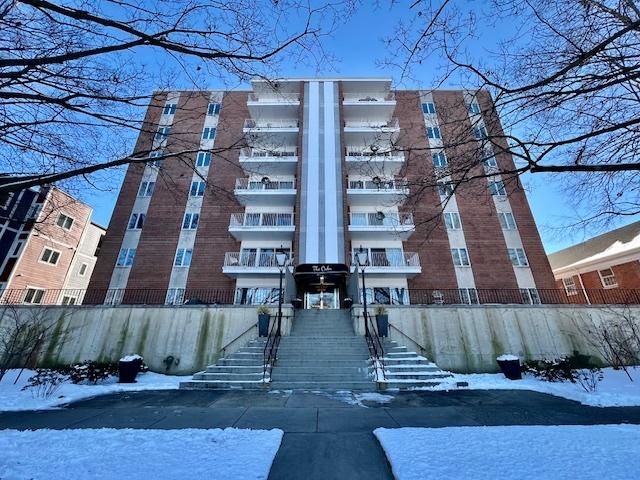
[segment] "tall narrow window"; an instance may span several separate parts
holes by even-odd
[[[437,182],[438,194],[439,194],[441,198],[445,198],[449,197],[454,194],[454,189],[452,184],[448,182],[443,181],[439,181]]]
[[[209,103],[207,111],[207,115],[209,116],[218,115],[220,111],[220,104],[218,103]]]
[[[499,212],[498,215],[499,221],[502,229],[507,230],[513,230],[517,229],[517,228],[513,214],[510,212]]]
[[[446,167],[448,163],[447,159],[444,152],[440,151],[432,154],[432,158],[433,164],[436,167]]]
[[[145,220],[146,217],[144,213],[133,213],[130,218],[128,226],[128,229],[142,229],[144,224]]]
[[[61,227],[66,230],[70,230],[74,222],[74,219],[64,214],[59,214],[58,219],[57,217],[56,225]]]
[[[155,186],[155,182],[152,182],[142,181],[138,193],[139,198],[140,197],[148,197],[152,196]]]
[[[203,139],[208,139],[210,140],[215,139],[216,133],[216,128],[210,127],[205,127],[203,131],[202,138]]]
[[[45,263],[51,264],[52,265],[56,265],[58,262],[60,256],[60,252],[49,248],[44,248],[40,260]]]
[[[508,248],[508,254],[510,259],[513,266],[524,267],[528,266],[528,260],[525,253],[523,249],[519,248]]]
[[[169,136],[171,129],[170,127],[159,127],[154,138],[158,141],[160,141],[164,140]]]
[[[567,295],[575,295],[578,293],[576,285],[573,277],[562,278],[563,285]]]
[[[601,279],[602,285],[606,288],[616,287],[618,285],[613,270],[610,268],[606,268],[608,269],[599,270],[599,275]]]
[[[204,181],[193,181],[191,185],[190,191],[190,195],[193,197],[200,197],[204,195],[205,190],[205,186],[206,186]]]
[[[451,248],[451,252],[454,264],[454,265],[459,266],[470,266],[470,261],[467,250],[466,248]]]
[[[480,114],[481,112],[479,104],[475,102],[473,102],[469,104],[469,112],[472,114]]]
[[[197,213],[186,213],[184,217],[183,222],[182,228],[186,230],[196,230],[199,222],[199,214]]]
[[[36,288],[26,288],[25,296],[23,302],[23,303],[34,304],[41,304],[42,302],[45,291],[44,289]]]
[[[190,266],[192,255],[192,249],[179,248],[177,250],[174,262],[174,266],[183,267]]]
[[[427,102],[422,104],[423,113],[426,114],[435,114],[436,112],[435,104],[431,102]]]
[[[163,114],[168,115],[174,115],[176,112],[177,108],[177,104],[173,103],[169,103],[164,105]]]
[[[198,152],[196,160],[196,166],[201,167],[205,167],[210,165],[211,161],[211,152]]]
[[[483,160],[483,165],[484,163],[485,168],[495,168],[498,166],[497,163],[496,157],[492,155]]]
[[[491,195],[496,196],[505,196],[507,195],[504,183],[502,180],[497,180],[499,181],[495,181],[489,182],[488,187],[491,194]]]
[[[441,139],[441,135],[440,128],[438,127],[427,127],[427,135],[429,139]]]
[[[446,228],[449,230],[456,230],[461,228],[461,223],[460,216],[458,212],[445,212],[444,217]]]
[[[124,248],[120,250],[116,264],[118,266],[125,267],[133,265],[136,253],[136,249],[130,248]]]
[[[480,140],[486,139],[488,136],[487,131],[485,127],[481,126],[482,127],[474,127],[473,130],[473,134],[475,139]]]

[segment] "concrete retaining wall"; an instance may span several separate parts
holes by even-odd
[[[394,306],[388,308],[390,328],[390,338],[413,349],[423,351],[423,355],[435,362],[442,368],[461,373],[499,371],[495,359],[500,354],[511,353],[526,359],[557,358],[575,351],[595,357],[604,365],[605,360],[590,340],[589,331],[602,322],[619,322],[622,314],[633,314],[636,322],[640,322],[640,307],[586,306],[464,306],[457,307],[420,306]],[[355,331],[364,335],[364,325],[362,319],[362,307],[353,307]]]
[[[245,331],[251,330],[226,348],[227,354],[235,351],[257,336],[257,328],[249,328],[257,322],[256,307],[227,306],[215,307],[194,305],[177,307],[124,306],[24,307],[6,307],[0,311],[0,332],[11,322],[15,315],[50,323],[52,327],[50,338],[36,359],[39,365],[63,364],[87,360],[116,361],[124,355],[134,353],[141,354],[152,371],[164,372],[166,368],[163,360],[172,355],[180,363],[172,366],[169,372],[173,374],[190,374],[216,361],[222,354],[221,350],[226,344]],[[291,308],[283,308],[283,334],[289,335]]]

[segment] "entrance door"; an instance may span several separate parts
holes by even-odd
[[[335,309],[339,308],[339,297],[338,288],[331,291],[319,292],[309,292],[305,293],[305,309]]]

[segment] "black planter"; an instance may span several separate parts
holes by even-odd
[[[294,308],[298,309],[302,307],[302,300],[298,298],[296,298],[291,300],[291,303]]]
[[[267,337],[269,333],[269,324],[271,315],[269,314],[259,314],[258,316],[258,320],[259,336],[262,337]]]
[[[515,360],[496,360],[502,372],[508,380],[518,380],[522,379],[521,368],[519,359]]]
[[[343,301],[345,309],[346,308],[351,308],[353,304],[353,300],[350,298],[345,298]]]
[[[119,361],[119,383],[136,383],[136,376],[140,371],[143,359],[134,359],[136,360],[124,361]]]
[[[389,315],[386,314],[382,315],[376,315],[376,323],[379,337],[388,337],[388,316]]]

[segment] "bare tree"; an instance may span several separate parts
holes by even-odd
[[[640,6],[636,0],[496,0],[470,3],[452,0],[417,0],[410,5],[409,19],[402,21],[385,41],[389,54],[380,64],[397,72],[402,82],[415,82],[421,66],[428,65],[436,76],[435,86],[455,84],[474,92],[486,90],[494,100],[483,104],[482,117],[487,130],[481,140],[460,134],[444,139],[445,147],[460,153],[452,164],[454,185],[499,175],[507,181],[524,173],[549,173],[566,188],[578,210],[579,223],[606,225],[613,219],[640,213]],[[482,168],[489,151],[514,157],[516,168],[500,161],[494,171]],[[504,130],[497,125],[498,114],[503,121]]]
[[[350,9],[350,0],[311,2],[303,0],[232,0],[226,1],[162,0],[134,2],[116,0],[94,1],[0,0],[0,171],[8,175],[0,178],[0,194],[78,177],[96,180],[96,172],[134,162],[148,162],[149,150],[130,153],[131,141],[141,133],[156,128],[142,121],[142,112],[148,105],[152,92],[190,88],[210,90],[212,82],[231,86],[252,76],[276,76],[281,61],[327,61],[320,41]],[[157,159],[179,159],[195,152],[189,148],[164,154]]]

